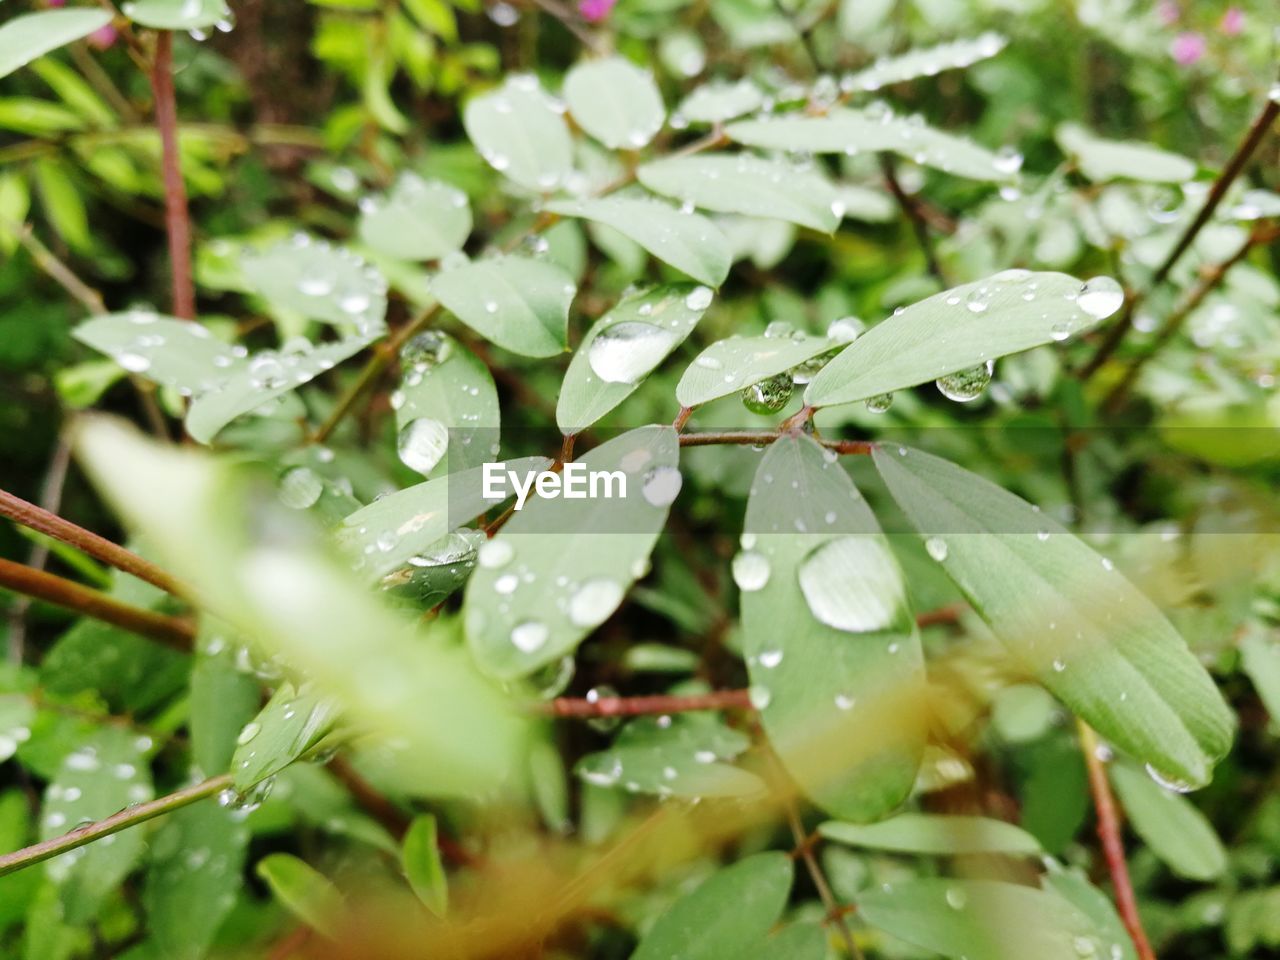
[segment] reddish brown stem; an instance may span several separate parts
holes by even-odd
[[[682,407],[673,422],[672,426],[677,432],[681,432],[687,423],[693,412],[692,407]]]
[[[177,133],[178,121],[172,71],[172,32],[160,31],[157,36],[151,79],[155,100],[155,120],[161,136],[163,177],[165,196],[165,217],[172,277],[172,312],[177,317],[190,320],[195,318],[195,297],[191,261],[191,232],[185,185],[182,178]]]
[[[629,697],[569,698],[558,698],[541,705],[543,711],[555,717],[572,718],[624,717],[667,714],[696,711],[731,709],[752,709],[748,691],[739,689],[684,696],[662,695]]]
[[[0,558],[0,587],[91,617],[149,638],[181,651],[189,651],[193,647],[194,629],[188,621],[126,604],[104,593],[63,578]]]
[[[902,186],[897,176],[896,163],[892,156],[885,154],[881,156],[881,166],[886,183],[909,222],[925,260],[927,271],[944,287],[948,286],[945,275],[936,256],[928,225],[918,203]]]
[[[1090,788],[1097,815],[1097,830],[1112,881],[1118,913],[1133,941],[1140,960],[1157,960],[1143,927],[1125,857],[1119,814],[1110,786],[1103,761],[1099,756],[1097,739],[1091,728],[1082,721],[1077,720],[1080,742],[1087,769]]]
[[[679,435],[679,445],[684,446],[739,445],[766,446],[779,439],[782,433],[766,431],[719,431],[715,432],[683,433]],[[819,440],[818,443],[840,454],[861,455],[869,455],[874,447],[873,442],[857,440]]]
[[[185,596],[189,593],[181,583],[164,571],[134,553],[51,512],[0,489],[0,515],[71,546],[93,558],[147,582],[175,596]]]

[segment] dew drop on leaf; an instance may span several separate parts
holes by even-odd
[[[991,360],[983,364],[943,376],[936,381],[936,386],[945,397],[956,402],[970,402],[980,397],[991,381],[994,365]]]
[[[441,422],[424,417],[412,420],[401,429],[397,444],[397,450],[401,462],[411,469],[425,476],[438,464],[447,449],[449,438],[447,429]]]
[[[790,373],[783,373],[758,382],[744,389],[741,396],[744,407],[750,412],[763,415],[774,413],[784,408],[791,398],[795,386]]]
[[[946,542],[940,538],[936,537],[931,537],[926,540],[925,545],[927,551],[934,560],[940,562],[944,561],[948,555],[948,547]]]
[[[894,393],[884,393],[867,398],[865,402],[865,406],[868,411],[874,413],[882,413],[887,411],[892,405],[894,398]]]
[[[1093,318],[1101,320],[1113,315],[1123,305],[1124,293],[1119,284],[1111,277],[1101,276],[1087,281],[1080,290],[1076,302],[1080,309]]]
[[[516,625],[511,631],[511,641],[516,648],[525,653],[533,653],[540,649],[547,641],[549,632],[546,625],[536,620],[526,620]]]
[[[898,620],[905,606],[905,596],[896,561],[886,547],[876,538],[864,536],[847,536],[828,541],[811,552],[801,565],[798,574],[800,587],[811,613],[821,622],[836,629],[858,633],[886,629]]]
[[[682,487],[683,479],[679,470],[675,467],[663,466],[653,470],[645,477],[642,487],[642,493],[646,501],[656,507],[667,507],[676,499]]]
[[[321,478],[310,468],[303,466],[297,466],[286,471],[280,478],[278,490],[279,498],[284,505],[293,509],[307,509],[316,503],[322,493],[323,485]]]
[[[486,541],[480,546],[477,552],[477,558],[481,567],[489,569],[501,568],[512,560],[514,554],[514,550],[509,541],[500,539]]]
[[[736,555],[732,562],[732,576],[739,589],[745,592],[754,592],[760,590],[767,584],[771,572],[770,563],[764,555],[751,550],[744,550]]]
[[[595,627],[604,621],[618,606],[622,599],[623,590],[620,584],[614,580],[602,577],[588,580],[577,587],[570,597],[568,605],[568,615],[571,623],[580,627]]]
[[[676,339],[672,333],[652,324],[639,321],[624,321],[612,325],[595,337],[588,348],[588,361],[593,372],[604,382],[634,384],[651,371],[669,352]]]

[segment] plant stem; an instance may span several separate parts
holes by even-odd
[[[782,432],[760,431],[712,431],[714,432],[681,433],[678,438],[680,446],[740,445],[765,446],[772,443],[782,436]],[[815,438],[817,443],[840,454],[859,455],[869,455],[875,447],[873,441],[851,440],[828,440]]]
[[[71,448],[65,437],[60,435],[45,476],[40,495],[43,509],[56,509],[62,498],[65,481],[70,462]],[[26,614],[30,606],[30,597],[23,596],[10,609],[7,620],[8,630],[7,655],[10,663],[21,664],[25,656]],[[28,556],[28,567],[37,570],[44,570],[50,552],[47,540],[41,540],[33,545]]]
[[[936,255],[928,226],[916,201],[903,188],[898,178],[895,158],[888,154],[881,154],[880,163],[887,185],[910,223],[918,244],[924,256],[928,271],[944,288],[949,285]]]
[[[669,695],[638,696],[634,697],[559,698],[540,704],[540,711],[555,717],[571,718],[632,717],[636,716],[669,714],[685,712],[730,709],[753,709],[746,689],[733,689],[685,696]]]
[[[1127,296],[1124,306],[1096,352],[1078,372],[1079,379],[1088,379],[1109,359],[1118,348],[1129,330],[1134,311],[1150,294],[1164,282],[1183,255],[1209,220],[1230,187],[1243,170],[1280,112],[1280,101],[1270,98],[1247,132],[1237,149],[1214,183],[1197,215],[1187,227],[1152,277],[1145,291]]]
[[[177,133],[177,114],[172,72],[172,32],[160,31],[157,36],[151,79],[155,100],[155,119],[161,138],[166,220],[172,279],[172,310],[175,317],[195,320],[195,297],[191,263],[191,231],[185,186],[182,178]]]
[[[1114,413],[1118,411],[1125,397],[1134,384],[1143,365],[1160,351],[1182,327],[1189,316],[1224,279],[1229,271],[1249,254],[1254,247],[1272,242],[1280,235],[1278,227],[1258,225],[1235,253],[1202,275],[1198,283],[1177,308],[1170,314],[1145,351],[1132,359],[1118,382],[1105,398],[1102,406],[1105,412]]]
[[[180,651],[190,651],[193,645],[194,630],[188,621],[126,604],[102,592],[52,574],[0,558],[0,587],[91,617],[149,638]]]
[[[1092,729],[1082,720],[1077,719],[1077,724],[1081,748],[1087,768],[1090,788],[1098,819],[1097,830],[1114,888],[1116,905],[1121,918],[1134,943],[1140,960],[1157,960],[1143,927],[1126,862],[1118,811],[1109,783],[1104,764],[1098,753],[1098,742]]]
[[[69,545],[97,560],[149,583],[177,597],[187,597],[191,592],[168,573],[129,550],[38,506],[0,489],[0,515]]]
[[[21,244],[28,252],[39,269],[56,282],[91,314],[106,313],[106,306],[100,293],[85,283],[43,243],[35,237],[30,224],[15,225],[6,221],[4,225],[7,231],[14,233]]]
[[[231,786],[232,776],[224,774],[148,802],[129,807],[103,820],[78,827],[67,833],[5,855],[0,856],[0,877],[59,855],[214,795]]]

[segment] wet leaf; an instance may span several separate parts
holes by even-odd
[[[411,172],[402,173],[387,195],[363,198],[360,204],[359,234],[362,241],[383,254],[409,260],[434,260],[461,249],[471,231],[472,218],[466,195],[457,188],[437,180],[425,180]]]
[[[1075,162],[1086,177],[1094,181],[1125,179],[1162,183],[1180,183],[1192,179],[1196,172],[1196,165],[1186,158],[1144,143],[1108,140],[1096,137],[1083,127],[1072,123],[1063,123],[1056,129],[1055,136],[1059,145]]]
[[[274,897],[294,916],[325,936],[332,937],[345,911],[345,907],[341,894],[328,878],[297,857],[284,853],[273,853],[258,861],[255,871],[266,883]]]
[[[615,56],[580,63],[569,71],[565,79],[563,94],[573,119],[589,134],[609,148],[635,150],[645,146],[661,128],[665,115],[660,93],[651,74],[622,57]]]
[[[904,853],[946,856],[986,853],[1032,856],[1041,854],[1040,845],[1035,839],[1017,826],[994,819],[974,816],[903,813],[879,823],[863,825],[829,821],[820,825],[819,830],[828,839],[853,846]]]
[[[502,86],[492,92],[473,98],[465,108],[463,120],[467,135],[485,160],[494,168],[521,186],[541,192],[550,192],[561,185],[572,169],[571,143],[567,126],[556,105],[530,73],[508,77]]]
[[[1122,807],[1133,829],[1159,858],[1179,876],[1191,880],[1210,881],[1221,877],[1228,868],[1227,853],[1209,821],[1187,798],[1158,784],[1144,771],[1124,763],[1113,763],[1108,771]]]
[[[109,24],[112,18],[110,11],[89,7],[74,9],[50,9],[16,16],[0,27],[0,77],[4,77],[41,56],[64,45],[80,39]]]
[[[804,362],[834,349],[838,344],[826,338],[797,333],[789,336],[772,336],[734,337],[714,343],[699,354],[685,371],[676,387],[676,397],[683,407],[693,407],[740,392],[747,386],[785,372]]]
[[[414,819],[405,835],[401,855],[403,867],[412,889],[421,902],[437,916],[444,916],[447,909],[448,897],[447,879],[438,846],[436,818],[430,814],[423,814]]]
[[[573,281],[561,268],[549,262],[512,256],[504,256],[460,265],[441,273],[433,283],[433,291],[443,305],[471,328],[497,345],[516,353],[534,357],[552,356],[565,350],[568,312],[576,291]]]

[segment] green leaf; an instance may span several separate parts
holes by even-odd
[[[842,90],[876,91],[886,86],[924,77],[932,77],[945,70],[967,67],[979,61],[995,56],[1005,47],[1007,40],[997,33],[988,32],[971,39],[953,41],[895,56],[881,58],[866,68],[841,79]]]
[[[344,247],[339,247],[299,232],[290,241],[278,243],[262,251],[246,250],[240,259],[243,275],[253,291],[261,295],[275,308],[287,313],[332,324],[369,336],[381,333],[385,326],[387,284],[381,274],[361,257]]]
[[[836,348],[838,344],[824,337],[817,337],[798,332],[787,336],[772,336],[734,337],[714,343],[701,352],[685,371],[676,387],[676,398],[682,406],[692,408],[716,399],[736,393],[753,384],[785,372],[804,362]]]
[[[1132,827],[1158,857],[1178,875],[1190,880],[1209,881],[1222,877],[1227,868],[1227,853],[1209,821],[1188,799],[1159,785],[1145,772],[1123,763],[1114,763],[1109,768],[1109,775]]]
[[[1239,641],[1242,668],[1251,681],[1274,724],[1280,724],[1280,647],[1269,634],[1256,623],[1250,623]]]
[[[678,466],[679,448],[674,429],[662,425],[634,429],[596,448],[577,461],[579,497],[531,498],[479,553],[477,570],[468,584],[464,605],[467,640],[476,662],[487,675],[506,680],[524,676],[571,653],[586,635],[606,620],[620,604],[627,589],[641,575],[682,481]],[[595,496],[589,496],[591,480],[599,481]]]
[[[481,360],[447,334],[430,331],[415,336],[401,349],[402,382],[392,397],[398,435],[398,452],[405,465],[426,476],[471,469],[495,458],[498,452],[499,402],[492,375]]]
[[[206,955],[216,933],[244,887],[243,871],[250,832],[232,811],[206,799],[171,813],[162,820],[150,843],[150,857],[143,894],[149,932],[162,956],[176,960],[198,960]]]
[[[576,291],[572,278],[559,267],[550,262],[511,256],[503,256],[463,264],[443,272],[434,280],[433,291],[443,305],[474,330],[497,345],[525,356],[546,357],[562,352],[566,348],[568,312]]]
[[[673,117],[680,116],[691,123],[708,124],[722,123],[759,109],[765,98],[758,86],[750,80],[744,78],[736,81],[718,80],[709,82],[694,89],[679,105]]]
[[[1062,898],[1032,887],[997,881],[930,878],[895,883],[860,894],[857,903],[859,914],[867,923],[910,943],[958,960],[1012,960],[1034,956],[1038,960],[1079,960],[1083,957],[1111,957],[1114,940],[1097,927],[1089,915]]]
[[[1213,764],[1229,750],[1235,719],[1207,673],[1160,611],[1106,560],[1026,501],[953,464],[919,450],[876,448],[873,458],[891,494],[926,541],[929,550],[1001,641],[1042,684],[1108,740],[1158,771],[1166,781],[1202,785],[1209,780]]]
[[[302,339],[290,341],[279,351],[265,350],[254,354],[243,366],[231,368],[231,374],[213,389],[195,396],[189,408],[185,423],[191,437],[201,443],[209,443],[223,427],[238,417],[263,408],[271,401],[284,396],[364,349],[373,339],[365,336],[351,336],[337,341],[315,344]]]
[[[1136,950],[1124,925],[1107,895],[1089,882],[1079,869],[1064,869],[1051,860],[1048,871],[1041,878],[1042,888],[1072,904],[1087,916],[1101,935],[1102,941],[1112,944],[1099,960],[1138,960]]]
[[[387,609],[326,550],[320,535],[301,514],[278,503],[275,492],[232,465],[195,450],[156,445],[116,422],[103,418],[82,421],[76,440],[81,462],[127,524],[139,530],[155,548],[160,564],[193,587],[203,606],[219,611],[238,632],[254,638],[260,655],[307,679],[316,694],[341,706],[345,718],[377,741],[395,740],[405,764],[431,772],[429,795],[503,798],[521,787],[512,777],[526,737],[527,721],[516,715],[508,698],[478,676],[449,621],[411,622]]]
[[[904,813],[883,822],[865,825],[829,821],[820,825],[819,832],[829,839],[854,846],[912,854],[947,856],[988,853],[1031,856],[1040,855],[1041,849],[1037,840],[1015,825],[986,817]]]
[[[0,762],[7,760],[15,754],[20,743],[29,738],[31,733],[31,725],[35,718],[35,706],[27,695],[19,693],[0,693]]]
[[[570,803],[567,772],[557,743],[550,739],[539,739],[531,745],[528,761],[528,769],[531,791],[542,820],[551,830],[563,834],[568,834],[573,827],[569,809]]]
[[[663,202],[647,199],[606,197],[602,199],[551,203],[546,208],[549,212],[565,216],[584,218],[611,227],[637,243],[654,256],[702,283],[717,287],[726,279],[731,262],[731,249],[723,233],[708,219],[700,215],[681,211]]]
[[[769,447],[757,470],[747,508],[742,551],[733,562],[734,578],[741,590],[743,640],[753,700],[760,711],[764,728],[787,770],[816,805],[835,816],[862,821],[882,817],[906,797],[916,777],[923,745],[923,727],[919,702],[924,680],[921,646],[898,563],[863,498],[833,454],[808,437],[783,436]]]
[[[387,196],[362,198],[360,206],[359,236],[363,242],[383,254],[410,260],[426,260],[437,259],[461,249],[472,229],[472,214],[466,196],[461,190],[437,180],[425,180],[410,171],[401,175]]]
[[[591,327],[574,355],[563,381],[557,405],[557,422],[564,434],[575,434],[594,423],[633,393],[643,381],[692,331],[712,301],[711,290],[690,284],[660,286],[625,298]]]
[[[1099,323],[1120,308],[1124,297],[1117,283],[1103,276],[1084,283],[1063,274],[1008,269],[989,278],[956,287],[901,310],[857,338],[812,378],[804,402],[819,407],[846,403],[888,393],[993,362],[999,357],[1068,338]]]
[[[1021,159],[1017,154],[997,155],[970,141],[927,126],[919,117],[897,116],[885,108],[881,113],[838,108],[821,117],[798,114],[738,121],[728,125],[726,132],[731,139],[745,145],[766,149],[845,154],[879,152],[895,153],[918,164],[932,167],[956,176],[983,181],[1006,181],[1016,175]]]
[[[332,729],[338,713],[333,703],[308,689],[296,689],[290,682],[281,685],[254,719],[244,726],[238,734],[231,766],[236,790],[243,793],[259,782],[268,778],[300,758],[317,745]]]
[[[727,763],[748,749],[751,741],[745,735],[726,726],[719,716],[709,713],[690,713],[670,717],[665,723],[653,718],[641,718],[626,725],[608,750],[588,755],[580,760],[575,769],[577,775],[593,786],[668,797],[727,797],[756,796],[765,792],[765,785],[758,777]]]
[[[91,251],[94,245],[82,196],[71,176],[67,165],[55,160],[41,159],[34,164],[35,179],[45,212],[60,237],[71,247],[82,252]]]
[[[146,755],[152,745],[151,739],[119,727],[105,727],[94,730],[78,741],[75,749],[65,756],[45,792],[40,823],[40,837],[43,841],[66,833],[83,822],[100,820],[130,805],[149,800],[154,796]],[[92,917],[103,900],[120,884],[142,854],[144,847],[143,832],[133,828],[63,854],[47,862],[46,873],[61,889],[63,902],[71,922],[82,922]]]
[[[273,853],[258,861],[255,871],[267,884],[276,900],[301,921],[327,937],[333,936],[345,911],[342,895],[329,879],[301,859],[286,853]]]
[[[788,898],[793,880],[793,863],[783,852],[767,852],[748,857],[715,873],[697,888],[674,903],[656,922],[641,942],[630,960],[728,960],[742,956],[764,938],[780,916]]]
[[[802,168],[777,159],[766,159],[748,154],[672,157],[642,165],[637,172],[639,182],[652,191],[710,211],[784,220],[830,234],[838,226],[837,193],[828,180],[811,168]]]
[[[64,45],[80,39],[109,24],[112,18],[111,11],[90,7],[89,8],[46,10],[17,16],[0,27],[0,77],[4,77],[41,56]]]
[[[513,495],[505,491],[499,497],[485,498],[481,467],[446,475],[381,497],[345,518],[335,537],[360,568],[374,578],[382,577],[428,551],[451,532]],[[501,469],[524,473],[549,469],[551,461],[540,456],[512,460],[500,464]]]
[[[565,79],[563,93],[570,113],[581,128],[609,148],[636,150],[646,145],[661,128],[665,117],[661,96],[651,73],[619,55],[580,63],[569,71]]]
[[[122,5],[121,11],[126,17],[143,26],[165,30],[201,30],[229,20],[232,14],[225,0],[131,0]]]
[[[1093,181],[1124,179],[1161,183],[1181,183],[1191,179],[1196,174],[1196,164],[1186,158],[1143,143],[1101,139],[1077,124],[1063,123],[1055,130],[1055,137],[1061,149],[1073,159],[1085,177]]]
[[[192,763],[204,774],[213,775],[229,771],[240,732],[259,710],[261,692],[259,679],[235,662],[236,651],[242,649],[231,630],[208,614],[201,620],[195,663],[192,669],[189,694],[190,712],[189,726],[192,744]]]
[[[530,73],[509,77],[498,90],[472,99],[465,107],[463,121],[468,136],[481,155],[492,167],[523,187],[545,193],[560,187],[572,171],[572,147],[567,126],[556,105]]]
[[[124,369],[187,395],[213,390],[219,382],[247,367],[246,351],[214,338],[202,324],[167,317],[143,309],[93,317],[74,328],[73,335],[77,340],[113,358]]]
[[[85,693],[97,693],[114,711],[143,714],[171,697],[185,686],[190,659],[186,655],[128,632],[94,620],[82,619],[66,632],[46,654],[40,666],[41,683],[45,691],[54,695],[71,697]],[[116,589],[111,594],[122,600]]]
[[[884,223],[892,221],[897,215],[898,208],[892,197],[883,191],[840,182],[836,187],[838,195],[838,202],[843,209],[843,218],[872,223]]]
[[[750,960],[826,960],[830,956],[827,931],[819,923],[794,923],[764,937],[754,948],[747,951],[744,956]]]
[[[421,902],[437,916],[443,917],[447,911],[448,895],[447,879],[438,846],[436,818],[430,814],[423,814],[414,819],[404,837],[401,855],[403,869],[412,889]]]

